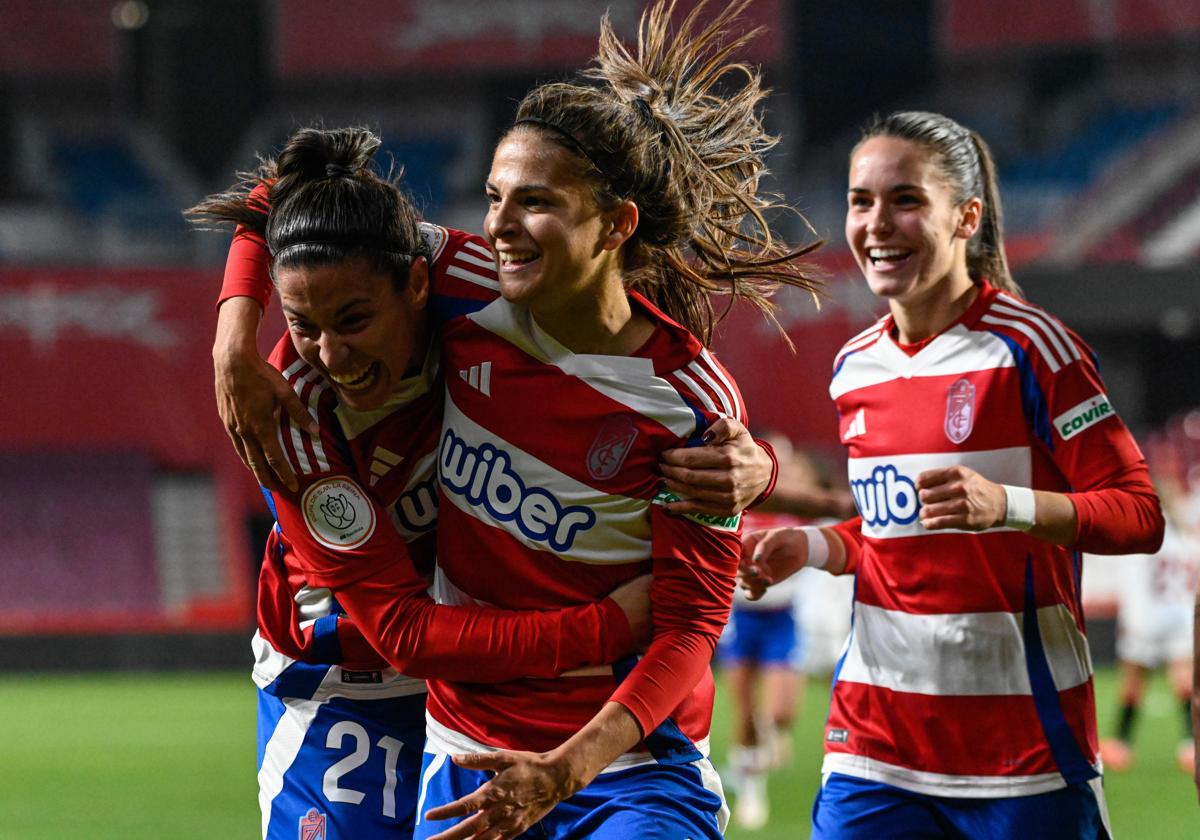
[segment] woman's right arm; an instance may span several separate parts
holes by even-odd
[[[315,433],[317,427],[302,403],[280,374],[260,356],[257,345],[257,334],[264,309],[270,298],[269,258],[264,240],[258,234],[240,227],[235,234],[227,259],[218,306],[218,319],[213,348],[215,394],[218,411],[236,452],[261,485],[269,489],[297,489],[296,478],[276,438],[277,418],[282,409],[302,428]]]
[[[861,548],[861,519],[856,517],[833,526],[816,527],[812,526],[787,527],[750,532],[743,536],[739,581],[750,600],[758,600],[770,586],[781,582],[808,565],[836,575],[855,572]]]

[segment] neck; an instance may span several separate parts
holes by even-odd
[[[643,315],[632,309],[619,274],[598,285],[594,294],[575,295],[560,305],[549,307],[532,307],[531,311],[540,328],[573,353],[608,355],[630,355],[643,345],[653,331],[653,324]]]
[[[907,344],[916,343],[938,334],[947,328],[968,309],[977,296],[979,289],[971,280],[964,269],[936,284],[931,294],[916,300],[891,300],[889,306],[897,328],[899,342]]]

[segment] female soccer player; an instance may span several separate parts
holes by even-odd
[[[437,838],[516,836],[540,819],[545,836],[718,837],[724,804],[706,752],[713,697],[709,661],[728,612],[739,547],[737,518],[667,516],[655,463],[659,451],[694,439],[720,414],[745,418],[737,388],[704,347],[714,320],[708,293],[721,291],[765,306],[768,292],[780,282],[808,286],[790,250],[773,240],[762,215],[773,205],[756,191],[764,152],[775,141],[762,131],[757,106],[764,94],[756,74],[728,58],[748,37],[719,41],[745,3],[735,3],[701,30],[694,11],[674,34],[668,26],[672,3],[658,3],[642,18],[637,54],[632,56],[603,22],[598,60],[582,82],[547,84],[528,94],[495,151],[487,185],[485,232],[498,259],[502,300],[446,326],[447,401],[439,465],[444,500],[439,527],[439,579],[462,598],[513,607],[554,605],[651,569],[654,639],[642,659],[562,678],[491,687],[432,680],[418,837],[430,837],[450,818],[464,818]],[[490,365],[489,388],[471,372]],[[482,544],[490,550],[486,565],[473,558]],[[522,513],[536,499],[542,515]],[[514,488],[507,504],[501,486]]]
[[[551,677],[571,668],[605,663],[630,650],[630,638],[648,627],[645,583],[626,585],[608,598],[541,611],[507,611],[474,606],[437,606],[426,593],[436,512],[433,466],[441,415],[441,396],[427,310],[432,288],[438,306],[469,306],[478,301],[472,284],[455,278],[478,245],[465,235],[417,222],[413,209],[393,184],[367,169],[380,141],[366,130],[302,130],[293,135],[278,158],[259,171],[276,206],[267,217],[258,192],[236,191],[209,198],[191,211],[201,218],[241,222],[265,231],[290,331],[271,353],[271,362],[305,401],[316,431],[305,431],[285,417],[276,434],[299,481],[295,490],[277,489],[267,498],[277,518],[260,575],[254,677],[259,689],[259,779],[263,837],[307,836],[400,833],[411,836],[424,731],[425,675],[494,681],[533,676]],[[341,598],[353,615],[370,618],[372,641],[387,654],[383,659],[335,604],[321,574],[305,575],[312,568],[362,586],[344,588]]]
[[[1091,669],[1079,600],[1080,551],[1113,554],[1156,551],[1164,521],[1140,451],[1108,400],[1089,347],[1055,318],[1023,300],[1007,269],[992,157],[979,136],[940,114],[902,111],[873,123],[850,157],[846,240],[872,291],[888,302],[889,314],[848,342],[836,358],[832,384],[859,517],[832,528],[779,530],[747,535],[744,545],[744,583],[755,593],[806,564],[857,576],[851,641],[837,671],[825,739],[824,782],[814,810],[814,837],[1105,837],[1108,832],[1100,782]]]

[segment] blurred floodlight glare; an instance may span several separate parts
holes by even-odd
[[[114,5],[112,11],[113,25],[120,29],[131,30],[140,29],[147,24],[149,17],[149,6],[141,0],[124,0]]]

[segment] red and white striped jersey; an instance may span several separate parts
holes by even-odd
[[[610,661],[628,648],[628,623],[612,601],[576,605],[566,610],[522,613],[478,607],[438,608],[427,593],[426,576],[433,570],[433,532],[438,511],[435,464],[441,419],[442,389],[437,348],[430,348],[422,373],[404,382],[383,408],[370,412],[354,412],[339,404],[328,382],[299,356],[288,336],[283,336],[270,358],[319,422],[319,434],[308,433],[286,415],[280,418],[280,442],[300,482],[298,491],[269,494],[277,521],[260,576],[256,679],[264,688],[283,676],[282,694],[291,682],[311,683],[312,672],[300,679],[293,663],[329,664],[323,680],[346,683],[337,693],[379,697],[425,689],[419,678],[433,674],[467,680],[505,680],[520,676],[557,674],[564,669]],[[432,306],[449,311],[468,310],[495,296],[497,287],[486,247],[468,234],[423,224],[422,231],[431,255]]]
[[[1069,494],[1079,513],[1079,548],[1113,554],[1154,548],[1162,533],[1162,518],[1141,453],[1106,396],[1091,352],[1078,337],[1042,309],[984,284],[973,306],[948,329],[914,347],[903,348],[893,338],[890,316],[851,339],[837,356],[830,391],[839,412],[841,437],[848,450],[849,479],[861,517],[838,528],[850,540],[856,583],[852,637],[836,673],[823,769],[939,796],[1002,797],[1041,793],[1093,777],[1099,771],[1091,667],[1080,602],[1080,553],[1001,526],[981,533],[927,531],[921,526],[915,480],[922,471],[962,464],[996,482]]]
[[[719,415],[746,420],[740,395],[730,376],[696,339],[637,295],[631,301],[656,323],[652,337],[630,357],[574,354],[541,329],[527,310],[501,300],[447,325],[443,339],[446,389],[445,416],[437,467],[443,496],[438,534],[438,599],[520,609],[543,609],[593,601],[624,581],[652,571],[653,642],[641,660],[548,680],[525,680],[483,687],[455,681],[430,680],[430,741],[451,753],[502,747],[544,751],[564,742],[611,699],[626,705],[648,735],[644,746],[614,764],[618,768],[668,753],[689,754],[706,749],[714,689],[708,665],[729,610],[739,553],[739,519],[668,516],[659,504],[673,498],[661,491],[656,465],[662,449],[693,444]],[[669,715],[676,726],[660,726]]]

